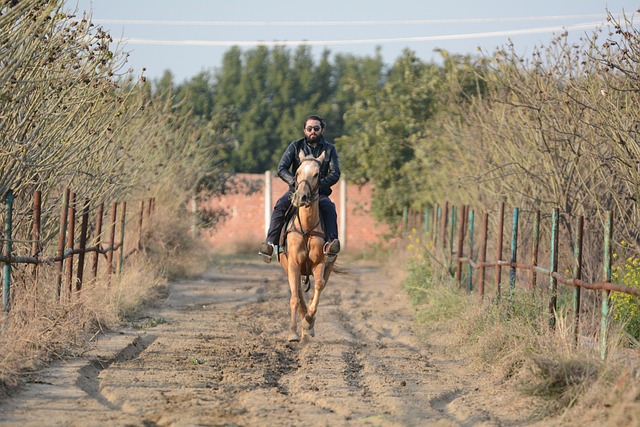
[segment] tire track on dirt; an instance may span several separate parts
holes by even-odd
[[[332,276],[320,302],[316,326],[316,337],[300,343],[286,343],[289,315],[289,290],[282,270],[276,266],[264,264],[253,258],[222,261],[199,279],[171,284],[169,297],[164,304],[146,314],[148,319],[162,319],[162,322],[141,322],[151,327],[137,332],[139,344],[129,356],[114,357],[109,362],[56,373],[74,379],[46,393],[35,390],[25,400],[19,397],[0,407],[3,425],[39,426],[44,418],[51,425],[80,426],[102,425],[179,426],[208,425],[239,426],[268,424],[272,426],[325,425],[474,425],[478,420],[484,425],[500,425],[500,419],[482,406],[469,407],[464,400],[474,393],[467,383],[478,376],[470,375],[463,362],[443,354],[434,357],[431,347],[416,333],[411,304],[401,286],[401,279],[372,264],[353,264],[345,267],[349,274]]]

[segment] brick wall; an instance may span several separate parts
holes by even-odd
[[[205,232],[203,237],[209,246],[220,252],[228,252],[257,250],[259,244],[266,238],[265,217],[265,174],[239,174],[237,178],[252,182],[259,186],[260,190],[250,195],[238,194],[232,194],[212,199],[209,203],[215,208],[223,208],[227,215],[213,230]],[[370,212],[371,204],[371,188],[369,184],[361,187],[349,183],[346,187],[346,230],[339,230],[340,236],[344,236],[341,243],[344,251],[359,251],[364,249],[369,245],[378,243],[380,239],[388,230],[387,226],[383,224],[377,224]],[[275,202],[287,191],[287,185],[274,174],[271,178],[271,197],[270,212]],[[332,188],[333,192],[330,198],[335,203],[338,214],[338,223],[341,224],[341,186],[339,182]]]

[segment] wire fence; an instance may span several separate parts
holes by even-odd
[[[601,236],[590,236],[591,245],[601,248],[601,254],[596,263],[601,267],[601,274],[589,273],[595,279],[591,281],[583,280],[585,245],[585,217],[581,216],[567,221],[568,233],[559,233],[561,216],[557,208],[543,217],[540,211],[528,212],[534,221],[527,223],[522,223],[520,208],[513,208],[510,242],[505,241],[505,203],[500,203],[493,222],[495,226],[493,243],[490,237],[490,216],[488,212],[482,214],[479,240],[476,240],[475,212],[468,205],[457,207],[446,202],[422,213],[405,209],[403,219],[405,233],[411,229],[423,229],[427,236],[433,256],[449,268],[459,286],[465,288],[469,292],[476,291],[480,300],[486,297],[488,285],[492,285],[495,301],[506,297],[513,309],[515,289],[524,282],[528,290],[544,289],[548,304],[549,327],[555,329],[558,309],[559,284],[566,285],[565,292],[571,294],[574,322],[573,337],[577,346],[578,341],[584,296],[582,290],[601,291],[594,299],[600,305],[600,353],[602,360],[607,357],[608,348],[607,344],[611,321],[611,291],[619,292],[639,297],[640,289],[612,282],[613,260],[612,252],[614,221],[613,214],[607,211]],[[508,289],[503,289],[503,268],[509,268]],[[548,232],[548,247],[544,249],[541,243],[544,231]],[[527,234],[525,241],[529,246],[525,247],[520,239],[523,229]],[[487,273],[492,267],[494,271],[493,282],[487,279]],[[493,249],[494,259],[489,259],[489,245]],[[547,255],[548,264],[540,261]],[[504,253],[508,242],[508,250],[508,256]],[[546,279],[546,287],[539,284]],[[601,243],[596,243],[598,238],[602,239]],[[598,234],[591,228],[592,234]]]
[[[148,227],[152,220],[156,199],[139,200],[139,211],[127,218],[127,201],[111,202],[109,215],[105,223],[104,217],[105,203],[93,204],[89,199],[79,203],[75,193],[66,188],[63,195],[57,231],[57,245],[55,251],[44,247],[42,237],[42,193],[34,190],[32,210],[21,215],[29,215],[31,224],[31,236],[14,236],[14,224],[16,217],[14,210],[14,194],[10,189],[6,194],[4,234],[1,239],[3,248],[0,260],[3,264],[2,273],[2,302],[4,311],[9,312],[11,307],[13,292],[16,288],[12,283],[12,277],[16,268],[21,265],[31,265],[31,275],[37,280],[39,269],[46,265],[56,269],[55,297],[58,301],[65,296],[70,299],[74,292],[80,292],[87,279],[95,281],[100,278],[100,256],[107,262],[103,267],[104,277],[109,278],[115,273],[121,275],[125,259],[129,256],[143,249],[143,230]],[[16,249],[16,245],[24,245],[28,255],[20,255]],[[135,240],[125,252],[125,235]],[[85,267],[90,267],[90,275],[85,275]],[[92,211],[96,211],[93,220],[89,217]],[[88,254],[92,255],[91,260],[86,259]]]

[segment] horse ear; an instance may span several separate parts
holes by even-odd
[[[326,151],[323,151],[319,157],[317,159],[321,164],[325,158]]]
[[[305,158],[306,157],[303,151],[301,149],[299,152],[299,159],[301,163]]]

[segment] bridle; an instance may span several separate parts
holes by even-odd
[[[295,219],[297,219],[298,225],[297,227],[294,219],[292,227],[287,230],[287,233],[292,232],[300,234],[303,238],[306,255],[307,270],[309,270],[311,261],[309,256],[308,237],[313,236],[325,238],[324,233],[315,230],[320,224],[321,220],[319,219],[317,223],[305,231],[302,228],[302,222],[300,217],[299,206],[295,208],[292,203],[291,208],[295,209]],[[312,187],[310,181],[306,179],[296,182],[295,191],[297,192],[301,185],[306,185],[310,190],[310,198],[301,206],[308,207],[319,198],[319,179],[315,187]],[[301,161],[301,164],[307,161],[314,161],[321,167],[321,162],[314,158],[306,158]]]
[[[297,192],[301,185],[305,185],[309,188],[310,194],[309,198],[303,205],[304,207],[308,207],[318,198],[319,194],[319,179],[316,185],[313,189],[310,182],[308,179],[304,179],[304,180],[297,182],[294,191]],[[302,159],[301,164],[308,161],[312,161],[317,163],[320,168],[321,162],[314,158]]]

